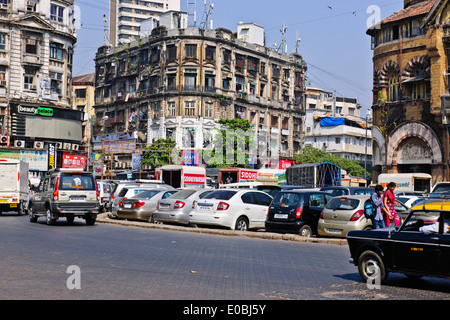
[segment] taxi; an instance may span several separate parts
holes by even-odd
[[[347,236],[350,252],[350,262],[358,267],[359,274],[364,281],[378,281],[382,283],[388,276],[389,272],[402,273],[411,278],[416,278],[424,276],[450,277],[450,198],[424,198],[416,202],[402,224],[398,227],[390,227],[382,229],[363,231],[350,231]]]

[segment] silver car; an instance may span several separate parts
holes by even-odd
[[[150,222],[154,222],[153,215],[155,211],[157,206],[157,202],[162,199],[169,197],[179,191],[175,189],[173,190],[150,189],[139,193],[134,196],[130,198],[123,198],[118,202],[119,206],[117,213],[117,217],[120,219],[141,220]]]
[[[190,219],[189,214],[194,207],[196,202],[201,199],[202,199],[210,193],[216,190],[212,189],[184,189],[167,198],[159,201],[158,207],[155,213],[155,220],[159,222],[177,223],[187,225]]]
[[[119,207],[118,203],[125,195],[126,197],[126,192],[130,189],[138,187],[144,189],[149,189],[172,190],[177,190],[170,185],[162,184],[137,183],[133,182],[120,182],[115,188],[112,194],[111,201],[111,211],[113,216],[116,216]],[[137,192],[132,195],[128,195],[128,197],[134,196]]]

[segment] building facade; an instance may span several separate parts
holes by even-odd
[[[136,40],[141,37],[140,30],[142,21],[156,17],[165,12],[172,11],[180,11],[180,0],[110,0],[109,17],[109,41],[112,46],[116,46],[120,44],[129,43],[134,40]]]
[[[366,122],[366,119],[360,117],[360,112],[361,106],[355,98],[335,97],[332,93],[316,88],[306,88],[306,108],[304,146],[310,146],[334,155],[351,160],[355,160],[362,166],[368,168],[371,166],[372,158],[372,136],[370,128],[370,122]]]
[[[159,138],[173,137],[180,149],[193,151],[208,148],[213,140],[218,119],[249,119],[260,136],[267,137],[275,136],[275,144],[268,147],[279,156],[290,158],[301,150],[304,115],[304,81],[306,65],[299,54],[283,55],[265,47],[237,39],[236,34],[226,29],[206,30],[192,28],[167,30],[164,26],[154,29],[151,36],[134,43],[126,50],[120,47],[100,47],[96,57],[96,102],[95,109],[97,120],[96,135],[105,135],[129,133],[129,137],[136,137],[138,142],[150,143]],[[266,144],[269,140],[259,139],[258,145]]]
[[[89,152],[90,143],[92,136],[92,127],[95,122],[95,114],[94,110],[95,98],[95,73],[89,73],[91,74],[82,75],[73,77],[72,82],[72,108],[79,111],[83,113],[82,133],[83,139],[81,146],[85,149],[85,151]]]
[[[373,58],[373,115],[374,119],[373,134],[373,166],[374,180],[381,173],[421,172],[431,174],[434,182],[450,180],[448,167],[449,151],[448,129],[446,123],[445,110],[441,103],[443,96],[448,95],[448,54],[445,33],[449,20],[447,1],[430,0],[426,1],[418,1],[404,0],[404,9],[397,12],[370,28],[367,32],[372,38]]]
[[[1,0],[0,5],[0,118],[2,155],[7,156],[8,151],[14,157],[20,158],[33,153],[48,158],[47,150],[49,144],[62,148],[77,150],[82,139],[81,126],[81,112],[71,110],[71,88],[73,53],[76,36],[74,26],[74,9],[73,0],[52,1],[48,0],[34,1],[22,1]],[[47,170],[43,159],[39,164],[29,165],[31,169]]]

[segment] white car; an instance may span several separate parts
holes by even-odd
[[[265,227],[265,221],[269,205],[273,199],[264,192],[250,189],[221,189],[212,192],[202,199],[196,202],[194,209],[190,212],[190,223],[200,225],[209,225],[226,227],[235,230],[245,231],[249,229],[257,229]]]

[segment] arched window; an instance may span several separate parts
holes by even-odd
[[[397,72],[396,71],[392,71],[389,77],[389,91],[388,93],[389,101],[398,101],[399,99],[399,76]]]

